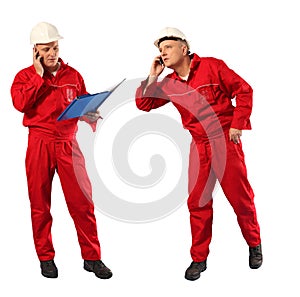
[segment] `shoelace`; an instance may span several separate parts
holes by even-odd
[[[99,260],[95,262],[95,266],[96,264],[99,268],[100,266],[100,269],[106,267],[102,261],[100,260]]]
[[[250,250],[250,255],[252,256],[256,256],[254,257],[259,256],[260,256],[262,255],[261,250],[259,246],[256,246],[258,247],[252,248]]]
[[[196,269],[200,268],[201,269],[205,267],[205,263],[200,262],[202,263],[192,262],[191,267],[192,268],[198,268]]]

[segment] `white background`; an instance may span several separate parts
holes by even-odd
[[[33,1],[9,0],[0,3],[1,53],[0,67],[1,149],[0,227],[1,237],[0,254],[1,296],[69,296],[75,295],[96,296],[186,296],[190,294],[200,296],[263,296],[275,294],[289,296],[299,296],[298,274],[299,262],[299,155],[298,127],[299,109],[299,18],[297,1],[258,1],[224,0],[170,1],[90,1]],[[148,224],[131,224],[118,221],[96,212],[104,262],[113,270],[114,276],[109,280],[101,280],[84,271],[74,227],[66,208],[60,185],[56,176],[53,186],[53,236],[56,252],[56,263],[59,269],[59,278],[54,280],[46,279],[41,276],[32,238],[30,214],[24,165],[27,142],[27,129],[22,126],[22,115],[12,107],[10,93],[10,86],[17,71],[31,64],[32,48],[29,44],[29,34],[32,27],[41,20],[54,23],[65,38],[61,43],[61,58],[82,73],[89,92],[100,91],[124,77],[131,79],[146,76],[153,58],[158,53],[152,42],[160,30],[167,25],[180,28],[191,41],[191,50],[202,56],[213,56],[222,59],[251,84],[254,90],[254,105],[252,119],[253,130],[244,133],[243,140],[250,181],[256,194],[256,204],[263,243],[264,263],[260,270],[250,270],[248,266],[248,248],[242,237],[233,212],[220,190],[216,196],[213,236],[207,270],[197,282],[191,282],[184,280],[184,272],[191,260],[189,255],[190,241],[189,215],[185,204],[170,216]]]

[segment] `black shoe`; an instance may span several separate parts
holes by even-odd
[[[253,247],[249,247],[249,265],[251,269],[255,269],[259,268],[262,264],[263,260],[262,250],[261,248],[261,244],[257,245],[259,246]]]
[[[58,271],[53,259],[48,261],[40,261],[41,273],[44,277],[51,278],[57,278],[58,276]]]
[[[112,273],[110,269],[107,267],[105,265],[101,260],[94,261],[84,260],[84,268],[85,270],[90,272],[94,272],[96,276],[102,279],[108,279],[112,277]]]
[[[195,262],[193,261],[187,269],[185,273],[185,278],[188,280],[192,280],[190,281],[197,280],[200,276],[201,272],[205,271],[207,267],[206,264],[206,259],[205,261],[199,262]]]

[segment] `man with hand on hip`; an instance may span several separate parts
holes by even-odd
[[[177,108],[181,115],[183,127],[192,134],[192,142],[190,147],[189,168],[189,191],[188,204],[192,236],[191,256],[193,261],[184,274],[187,280],[196,280],[206,268],[209,246],[212,236],[213,205],[212,193],[218,179],[226,197],[235,211],[241,231],[249,247],[249,266],[253,269],[259,268],[262,263],[260,229],[257,219],[254,201],[254,194],[248,180],[241,140],[242,130],[251,129],[250,118],[252,107],[252,89],[249,84],[233,71],[221,60],[214,58],[203,58],[190,53],[190,45],[183,33],[176,28],[166,27],[160,33],[154,43],[161,53],[153,60],[148,78],[142,82],[136,93],[136,105],[140,109],[148,112],[153,109],[158,108],[170,102]],[[158,78],[166,67],[174,71],[158,82]],[[236,104],[231,103],[235,98]]]

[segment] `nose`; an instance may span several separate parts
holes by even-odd
[[[56,52],[55,49],[50,49],[50,55],[52,56],[56,56]]]

